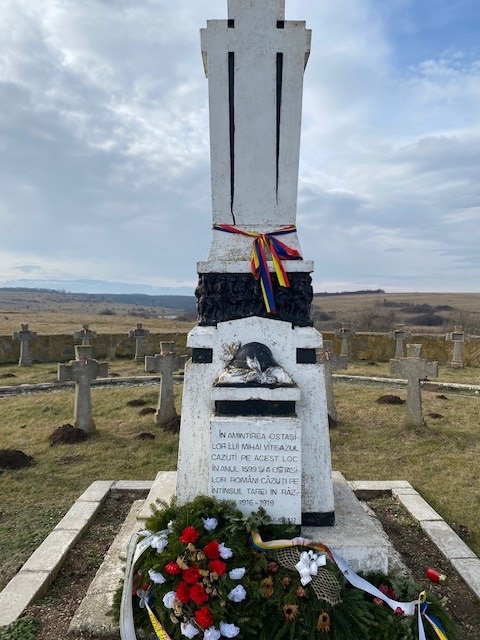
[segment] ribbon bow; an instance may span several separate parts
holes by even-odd
[[[266,249],[270,252],[275,272],[280,286],[290,288],[290,283],[286,272],[281,262],[285,260],[301,259],[300,253],[278,240],[275,236],[293,233],[296,231],[296,227],[292,225],[285,226],[274,232],[262,234],[246,231],[230,225],[222,224],[213,226],[214,230],[237,234],[254,238],[250,264],[252,273],[255,278],[260,280],[263,298],[267,312],[273,314],[277,311],[273,294],[273,288],[267,262]]]
[[[304,586],[312,581],[312,576],[316,576],[318,572],[318,568],[326,565],[326,555],[319,555],[310,550],[309,551],[305,551],[300,554],[300,561],[295,566],[300,575],[301,584]]]

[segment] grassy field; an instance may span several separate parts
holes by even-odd
[[[165,433],[154,425],[152,416],[139,416],[139,409],[127,405],[128,400],[141,398],[150,406],[156,406],[158,389],[154,388],[98,389],[93,391],[93,404],[97,433],[86,443],[49,447],[48,437],[58,425],[71,421],[73,413],[73,391],[18,397],[0,398],[0,449],[11,448],[20,449],[34,457],[35,465],[25,469],[4,471],[0,478],[0,589],[8,581],[33,550],[92,481],[99,479],[153,479],[159,470],[176,469],[177,436]],[[479,398],[451,396],[448,400],[440,400],[434,393],[424,392],[424,412],[442,414],[442,419],[427,418],[427,427],[419,431],[407,431],[402,427],[404,407],[378,404],[374,401],[386,391],[354,385],[335,385],[339,426],[331,430],[333,466],[349,479],[391,480],[407,479],[453,527],[464,526],[472,533],[467,542],[476,553],[480,553],[480,441],[478,437]],[[154,441],[139,440],[134,437],[145,430],[158,434]],[[177,409],[180,410],[181,385],[176,385]],[[394,392],[405,398],[403,390]]]

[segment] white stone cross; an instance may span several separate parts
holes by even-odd
[[[174,396],[173,373],[176,368],[177,360],[177,355],[174,351],[175,346],[175,342],[160,342],[161,353],[154,356],[145,356],[145,372],[151,372],[160,373],[161,375],[159,398],[157,408],[155,415],[156,420],[156,424],[161,425],[165,424],[177,416],[174,401]]]
[[[407,379],[407,388],[406,411],[404,426],[409,427],[423,426],[425,422],[423,417],[422,408],[421,388],[420,381],[429,378],[438,378],[438,362],[430,362],[420,357],[422,344],[407,344],[406,347],[407,356],[399,359],[394,359],[390,360],[392,374],[403,377]]]
[[[469,335],[465,335],[462,326],[454,326],[453,332],[446,334],[446,340],[454,342],[453,358],[449,366],[452,368],[463,368],[463,343],[471,340],[471,337]]]
[[[341,349],[340,356],[349,356],[349,343],[351,338],[355,336],[355,331],[351,329],[349,325],[342,324],[341,328],[335,331],[335,335],[338,337],[341,337]]]
[[[396,359],[400,358],[404,356],[404,350],[403,346],[404,340],[411,337],[411,331],[405,328],[403,324],[397,326],[393,331],[389,332],[388,337],[396,341],[396,346],[395,357]]]
[[[29,350],[29,344],[30,340],[36,337],[36,332],[28,331],[28,324],[21,324],[21,331],[13,333],[13,339],[20,340],[20,354],[19,359],[18,366],[23,367],[32,366],[32,361]]]
[[[333,420],[337,421],[337,414],[334,401],[333,384],[333,380],[332,375],[333,371],[342,370],[346,370],[348,366],[348,357],[333,353],[333,342],[329,340],[323,340],[323,348],[318,351],[320,358],[320,362],[323,364],[325,373],[325,382],[328,414]]]
[[[285,21],[285,0],[228,0],[228,20],[208,20],[206,29],[201,29],[201,41],[205,72],[209,81],[211,162],[213,223],[234,225],[254,231],[267,232],[284,225],[295,224],[296,212],[303,81],[303,74],[310,50],[311,31],[306,29],[304,21]]]
[[[74,333],[74,337],[76,340],[81,339],[81,345],[90,345],[90,339],[97,338],[97,332],[90,330],[88,324],[84,324],[82,330],[77,331]]]
[[[144,358],[144,340],[150,335],[150,331],[146,329],[143,329],[143,325],[141,323],[137,323],[136,329],[129,330],[129,338],[135,338],[135,353],[134,360],[138,362],[143,362]]]
[[[92,416],[91,389],[91,381],[99,377],[106,377],[108,374],[108,363],[100,363],[92,358],[92,347],[89,345],[75,345],[75,351],[76,359],[66,364],[58,363],[58,380],[62,382],[72,380],[75,382],[74,426],[88,434],[95,432],[95,426]]]

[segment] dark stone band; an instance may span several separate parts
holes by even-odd
[[[290,416],[295,415],[295,401],[277,401],[267,400],[251,399],[246,401],[215,401],[215,412],[217,416]]]
[[[307,527],[312,527],[333,526],[335,523],[335,514],[332,510],[332,512],[312,512],[302,513],[302,518],[301,525]]]
[[[195,291],[197,302],[198,322],[199,326],[214,326],[218,323],[255,316],[289,322],[295,326],[314,326],[309,313],[313,296],[313,292],[310,273],[299,272],[288,273],[290,287],[281,287],[275,274],[271,273],[273,293],[277,310],[275,314],[268,313],[265,308],[259,280],[255,279],[252,274],[238,273],[205,273],[200,275],[198,285]]]

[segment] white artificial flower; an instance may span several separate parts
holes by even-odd
[[[236,568],[232,569],[229,573],[229,577],[233,580],[239,580],[243,578],[245,574],[246,570],[242,567],[243,568]]]
[[[166,579],[161,572],[157,572],[152,569],[149,569],[148,572],[149,578],[150,576],[151,581],[157,584],[163,584],[166,580]]]
[[[231,590],[227,597],[230,600],[237,603],[243,601],[246,597],[246,592],[244,587],[240,584],[235,587],[235,588]]]
[[[198,634],[199,632],[197,628],[192,624],[190,623],[191,622],[187,623],[182,622],[180,626],[181,626],[181,633],[188,638],[192,638]]]
[[[163,551],[168,544],[168,538],[164,535],[155,535],[152,539],[150,544],[152,548],[156,549],[159,553]]]
[[[204,640],[218,640],[222,636],[221,635],[220,631],[215,628],[216,627],[212,626],[204,631]]]
[[[175,598],[176,600],[176,595],[174,591],[168,591],[163,597],[163,603],[165,607],[169,609],[173,609]]]
[[[204,518],[203,520],[203,524],[204,528],[208,531],[211,531],[215,529],[218,525],[218,521],[215,517],[211,517],[209,518]]]
[[[222,559],[226,559],[230,558],[234,555],[233,554],[232,550],[224,545],[224,543],[220,543],[219,546],[219,550],[220,556]]]
[[[138,604],[140,608],[145,608],[148,600],[149,595],[148,590],[146,591],[142,589],[138,589],[136,592],[136,596],[137,595],[139,599],[139,603]]]
[[[226,623],[224,622],[220,622],[219,628],[222,635],[226,638],[231,638],[235,637],[239,634],[240,630],[241,629],[233,624]]]

